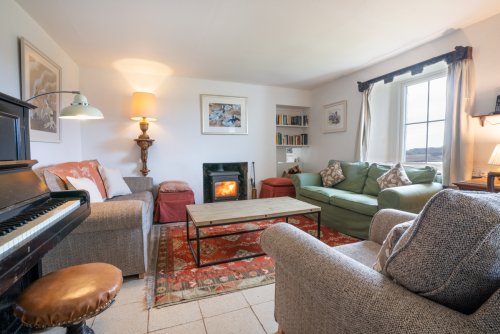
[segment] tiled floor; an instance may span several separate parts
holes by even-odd
[[[135,279],[126,280],[113,306],[88,322],[97,334],[143,334],[147,333],[162,334],[227,334],[231,333],[246,334],[271,334],[277,331],[277,324],[274,320],[274,284],[264,286],[190,302],[161,308],[154,308],[147,310],[145,306],[145,280]],[[42,332],[44,333],[57,334],[66,332],[61,328],[56,328]]]

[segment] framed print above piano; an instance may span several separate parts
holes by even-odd
[[[21,68],[21,94],[22,100],[26,100],[33,96],[46,92],[61,91],[61,80],[62,72],[61,67],[54,62],[35,47],[24,38],[20,38]],[[53,142],[60,142],[60,124],[59,120],[60,106],[60,94],[49,94],[32,100],[29,102],[39,108],[30,111],[29,123],[30,125],[30,141]]]

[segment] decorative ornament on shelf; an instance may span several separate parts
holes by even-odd
[[[148,150],[153,143],[155,139],[151,139],[147,133],[149,126],[149,122],[156,121],[155,115],[156,109],[156,98],[154,94],[145,92],[135,92],[132,96],[131,120],[140,121],[140,128],[142,132],[138,138],[134,139],[141,150],[141,156],[142,166],[141,173],[145,176],[151,171],[147,168]]]

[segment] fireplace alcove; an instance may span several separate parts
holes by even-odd
[[[203,177],[204,203],[208,203],[221,201],[238,200],[243,200],[247,199],[247,186],[248,162],[234,162],[232,163],[203,163]]]

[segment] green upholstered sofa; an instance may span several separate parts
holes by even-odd
[[[443,188],[436,175],[436,169],[428,166],[420,168],[404,166],[406,173],[413,184],[410,185],[385,189],[381,191],[376,180],[380,176],[392,167],[387,165],[364,162],[345,162],[341,161],[341,168],[346,179],[332,187],[328,188],[323,186],[321,177],[319,173],[304,173],[292,175],[292,180],[296,189],[296,198],[321,207],[321,223],[346,234],[363,239],[367,239],[371,220],[374,214],[382,209],[389,208],[415,213],[421,210],[428,199]],[[331,159],[330,164],[335,161]]]

